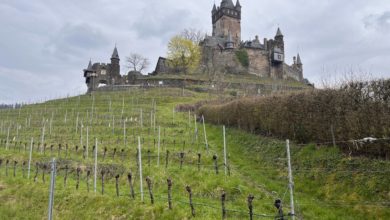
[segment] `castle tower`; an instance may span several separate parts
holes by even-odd
[[[298,69],[300,74],[299,77],[300,81],[304,80],[303,79],[303,65],[299,54],[298,52],[297,58],[296,65]]]
[[[270,51],[271,55],[272,65],[273,67],[270,74],[272,78],[275,78],[282,79],[284,74],[284,64],[283,66],[285,53],[284,50],[284,37],[280,29],[281,28],[278,28],[276,34],[272,43],[272,47]]]
[[[120,76],[120,59],[118,53],[117,47],[115,46],[113,53],[111,57],[111,69],[110,73],[112,77],[116,77]]]
[[[277,30],[277,32],[274,39],[275,41],[275,46],[282,50],[284,54],[284,37],[279,27]]]
[[[225,38],[226,39],[230,31],[234,42],[237,47],[241,41],[241,6],[239,0],[237,0],[236,5],[233,4],[232,0],[222,0],[220,7],[218,7],[214,4],[212,12],[213,36]]]
[[[86,69],[83,70],[85,79],[87,81],[85,81],[87,85],[88,89],[88,93],[89,92],[93,91],[96,87],[96,82],[95,77],[96,79],[96,74],[93,68],[92,69],[92,64],[91,60],[90,60],[88,65]]]

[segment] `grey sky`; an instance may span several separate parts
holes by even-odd
[[[1,0],[0,8],[0,102],[12,103],[18,101],[34,101],[61,96],[78,94],[86,91],[82,71],[86,66],[90,58],[95,62],[108,62],[115,43],[117,44],[122,66],[122,75],[128,70],[124,66],[124,58],[131,52],[138,52],[149,58],[152,64],[148,72],[153,69],[158,57],[166,55],[166,47],[168,39],[185,28],[195,28],[211,33],[211,11],[214,0],[144,0],[140,1],[118,0],[70,0],[64,1],[32,0]],[[286,46],[286,61],[291,64],[293,55],[300,52],[304,66],[304,76],[317,84],[324,78],[336,77],[351,69],[363,72],[370,72],[376,77],[390,77],[390,71],[390,4],[388,0],[326,0],[322,1],[310,0],[275,0],[271,1],[255,0],[241,0],[242,10],[242,38],[246,40],[253,39],[257,34],[261,39],[274,37],[278,24],[285,36]],[[218,5],[221,0],[215,0]]]

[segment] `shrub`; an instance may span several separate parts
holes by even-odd
[[[198,111],[199,115],[204,115],[208,122],[238,127],[254,133],[294,140],[301,143],[315,142],[332,144],[332,127],[336,141],[354,140],[368,137],[385,138],[389,137],[390,131],[390,80],[380,80],[375,82],[357,83],[351,83],[336,90],[332,89],[308,91],[286,95],[279,95],[264,97],[244,98],[221,104],[203,105]],[[390,157],[390,150],[388,141],[375,144],[339,144],[347,150],[352,149],[350,153],[361,154],[378,157]]]
[[[247,51],[243,49],[239,49],[241,50],[236,51],[236,53],[235,53],[238,60],[241,64],[244,67],[248,67],[249,65],[249,59]]]

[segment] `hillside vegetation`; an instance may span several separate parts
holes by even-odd
[[[238,99],[227,103],[206,105],[202,106],[199,111],[199,115],[203,115],[211,122],[217,124],[224,124],[240,128],[256,134],[296,140],[300,143],[322,143],[328,145],[337,145],[350,154],[390,159],[390,79],[364,83],[357,82],[348,84],[339,89],[333,89],[317,90],[281,95],[262,97]],[[354,142],[349,140],[359,140],[368,137],[380,139],[373,143]]]
[[[51,158],[56,157],[57,171],[54,196],[54,219],[222,219],[222,196],[225,192],[225,211],[227,219],[249,219],[248,196],[253,195],[253,219],[274,219],[278,212],[274,206],[275,199],[282,199],[284,214],[290,213],[285,141],[248,133],[240,129],[226,127],[227,163],[224,167],[222,126],[209,124],[216,119],[205,115],[205,134],[201,120],[192,112],[174,112],[176,105],[193,103],[212,98],[207,94],[197,93],[179,89],[162,88],[145,90],[139,89],[122,92],[102,92],[32,105],[24,106],[20,109],[5,109],[0,111],[0,219],[47,219]],[[296,217],[300,219],[390,219],[390,199],[389,184],[390,165],[389,161],[345,156],[337,147],[323,147],[310,144],[306,145],[291,143],[291,147]],[[94,193],[94,169],[95,137],[97,142],[97,187]],[[168,205],[168,191],[167,179],[172,179],[172,210]],[[143,202],[141,200],[141,186],[138,159],[140,155],[142,159]],[[187,185],[191,188],[194,214],[191,210]],[[32,151],[30,178],[28,178],[28,164],[30,147]],[[151,179],[152,203],[149,193],[147,177]],[[133,196],[128,178],[130,173],[134,192]],[[141,152],[137,152],[139,136],[141,144]],[[215,168],[217,162],[218,174]]]

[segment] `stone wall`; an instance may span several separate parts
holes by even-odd
[[[209,67],[209,68],[213,68],[217,71],[234,74],[247,73],[247,69],[243,67],[237,59],[236,57],[235,50],[223,50],[207,47],[203,49],[203,65],[205,65]]]
[[[237,18],[227,17],[229,16],[224,16],[216,22],[214,26],[215,26],[215,36],[222,36],[227,37],[229,32],[229,30],[231,34],[235,43],[236,48],[239,44],[241,40],[241,27],[240,22]]]
[[[284,70],[283,78],[286,79],[292,79],[302,82],[303,80],[302,73],[301,75],[300,71],[295,68],[293,68],[293,67],[286,64],[284,64],[284,67],[283,72]]]
[[[263,50],[255,49],[246,49],[248,54],[249,62],[249,64],[248,73],[256,75],[262,77],[270,77],[270,63],[268,57],[268,52]]]

